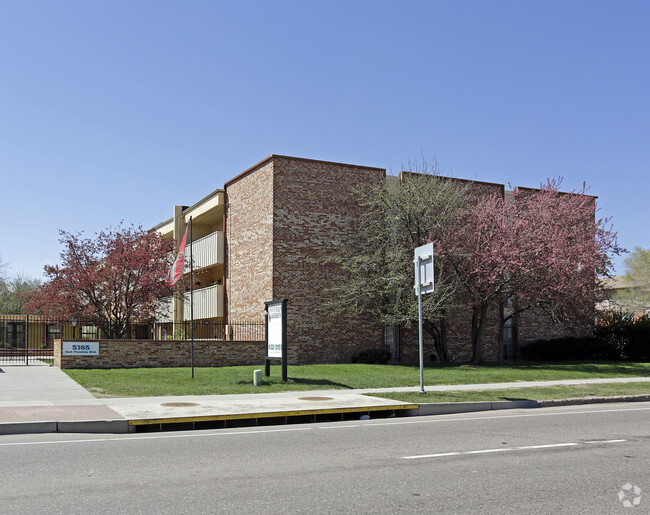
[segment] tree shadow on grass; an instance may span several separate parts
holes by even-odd
[[[496,362],[485,362],[478,364],[469,363],[449,364],[433,364],[429,367],[450,368],[454,367],[465,368],[485,369],[502,367],[514,370],[540,370],[573,371],[588,374],[600,375],[619,374],[624,376],[639,377],[650,376],[650,366],[646,363],[618,361],[589,361],[585,362],[570,360],[565,361],[545,362],[534,361],[504,362],[500,363]]]
[[[570,370],[591,374],[618,374],[630,376],[650,376],[650,367],[648,363],[619,361],[583,361],[567,360],[565,361],[518,361],[496,362],[484,362],[477,364],[469,362],[447,363],[425,363],[424,369],[475,369],[506,368],[514,370],[528,370],[532,369],[565,371]],[[419,364],[399,364],[400,367],[409,368],[419,368]]]
[[[345,384],[327,380],[325,379],[297,378],[288,377],[288,380],[286,384],[292,384],[306,386],[318,386],[324,389],[354,389],[350,386]],[[249,385],[251,381],[242,380],[237,383],[239,385]],[[263,379],[267,381],[272,378],[277,380],[278,376],[271,376],[270,378],[265,375]]]
[[[526,366],[542,369],[553,370],[560,370],[565,371],[569,369],[579,372],[596,375],[607,374],[618,374],[633,377],[644,377],[650,375],[648,365],[643,363],[621,362],[588,362],[584,363],[578,362],[564,362],[550,363],[530,363],[526,365],[522,364],[522,368]]]

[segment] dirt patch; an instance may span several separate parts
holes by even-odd
[[[105,393],[105,391],[101,388],[88,388],[87,391],[89,391],[94,397],[99,398],[112,398],[117,397],[117,396]]]

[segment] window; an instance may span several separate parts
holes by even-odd
[[[90,339],[96,339],[97,337],[97,330],[96,326],[92,325],[82,325],[81,328],[81,339],[89,340]]]
[[[21,322],[7,322],[6,329],[5,344],[10,348],[14,348],[23,347],[25,344],[25,324]]]
[[[46,324],[46,343],[48,348],[52,348],[55,339],[61,339],[61,326],[58,324]]]

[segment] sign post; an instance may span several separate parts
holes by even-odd
[[[266,342],[265,376],[270,377],[270,361],[280,359],[282,364],[282,380],[287,382],[287,299],[279,299],[281,300],[265,301],[265,308]]]
[[[422,295],[430,293],[434,291],[434,277],[433,258],[434,252],[433,243],[429,243],[415,249],[414,254],[415,276],[415,292],[418,297],[419,339],[420,384],[420,394],[426,393],[424,389],[423,358],[423,340],[422,317]]]

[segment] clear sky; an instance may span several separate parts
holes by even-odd
[[[535,187],[550,177],[564,176],[564,190],[579,189],[585,180],[599,200],[600,216],[611,218],[623,247],[650,247],[650,0],[461,1],[302,0],[298,1],[136,0],[0,0],[0,169],[3,218],[0,251],[11,270],[40,278],[43,265],[59,263],[58,229],[89,235],[123,221],[149,228],[171,217],[173,204],[192,204],[271,153],[381,167],[396,174],[408,160],[437,159],[443,173],[457,177]]]

